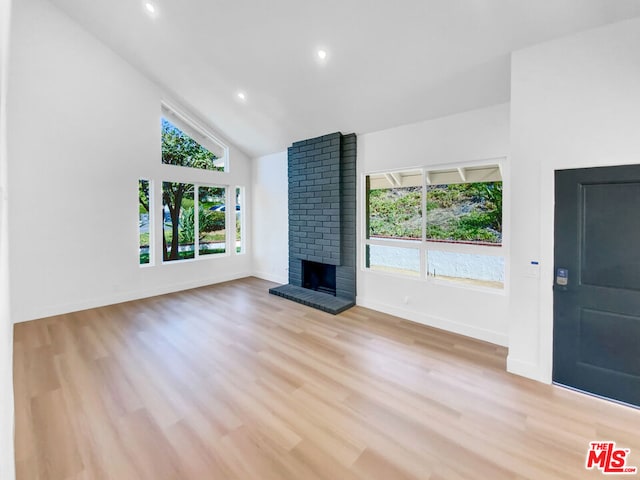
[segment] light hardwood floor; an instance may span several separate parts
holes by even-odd
[[[505,373],[506,349],[432,329],[357,306],[335,317],[268,294],[269,282],[251,278],[174,294],[20,324],[15,327],[16,456],[18,479],[149,480],[177,479],[264,480],[540,479],[604,478],[601,473],[583,468],[589,441],[610,439],[631,450],[629,465],[640,466],[640,411]]]

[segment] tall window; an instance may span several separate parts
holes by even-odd
[[[139,203],[138,207],[139,223],[139,261],[140,265],[146,265],[151,263],[152,231],[150,210],[151,200],[151,181],[142,179],[138,183],[138,193]]]
[[[236,230],[235,235],[236,253],[240,254],[245,252],[244,241],[244,202],[244,187],[236,187],[235,192],[235,220]]]
[[[163,206],[163,261],[171,261],[194,258],[195,252],[194,184],[163,182],[162,186]]]
[[[427,279],[436,279],[491,288],[504,288],[504,257],[501,250],[502,238],[502,182],[499,165],[484,165],[444,170],[418,170],[402,172],[388,172],[366,176],[366,215],[365,268]]]
[[[228,148],[205,129],[175,110],[163,105],[161,122],[162,142],[162,163],[172,165],[222,172],[227,170]]]

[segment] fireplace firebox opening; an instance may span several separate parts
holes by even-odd
[[[305,288],[324,293],[336,296],[336,266],[322,263],[302,260],[302,286]]]

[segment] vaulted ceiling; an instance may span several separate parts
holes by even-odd
[[[50,0],[87,29],[251,156],[284,150],[291,142],[335,131],[365,133],[508,101],[510,97],[510,52],[571,33],[640,15],[640,0],[321,0],[149,0],[156,9],[152,16],[145,7],[146,0],[112,0],[101,2],[82,0]],[[328,56],[321,62],[316,53],[322,47]],[[238,92],[245,92],[246,100],[238,99]]]

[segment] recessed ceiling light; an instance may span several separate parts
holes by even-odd
[[[243,92],[239,92],[238,91],[237,96],[241,101],[245,101],[246,99],[246,94]]]
[[[320,60],[325,60],[327,56],[327,52],[325,50],[321,49],[317,51],[317,55]]]
[[[144,6],[146,11],[150,14],[155,14],[156,12],[156,7],[150,2],[145,2]]]

